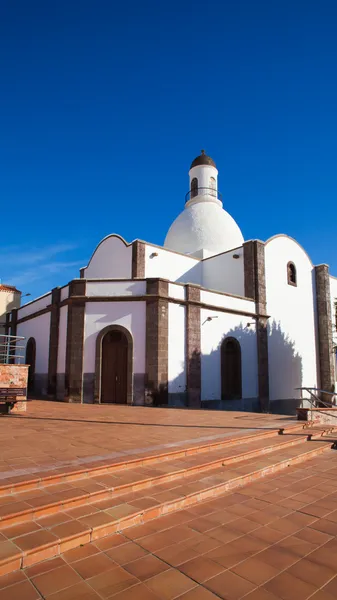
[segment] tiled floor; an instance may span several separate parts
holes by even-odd
[[[211,501],[202,503],[112,535],[66,552],[59,556],[0,578],[0,600],[36,600],[42,598],[53,600],[104,600],[110,598],[117,600],[239,600],[243,598],[250,600],[336,600],[337,593],[337,453],[332,451],[299,465],[291,466],[285,471]]]
[[[272,415],[232,413],[213,411],[196,411],[105,405],[78,405],[55,402],[32,401],[28,403],[27,413],[0,417],[0,434],[1,444],[0,467],[0,484],[5,484],[7,480],[25,478],[29,475],[41,476],[58,471],[79,469],[93,464],[98,465],[105,461],[118,462],[137,457],[153,455],[186,447],[201,445],[278,427],[289,424],[294,424],[294,419]]]

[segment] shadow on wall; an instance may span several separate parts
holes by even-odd
[[[196,351],[190,360],[192,370],[201,360],[202,370],[202,396],[201,408],[221,410],[249,411],[260,412],[260,404],[258,396],[258,380],[257,373],[258,369],[256,343],[256,325],[249,327],[241,325],[231,329],[225,334],[219,344],[210,354],[201,356]],[[280,414],[295,414],[297,406],[301,406],[301,399],[300,392],[294,389],[303,385],[303,378],[302,359],[295,348],[295,344],[287,334],[283,332],[279,323],[272,322],[268,327],[269,361],[269,385],[270,397],[269,412]],[[222,399],[221,345],[227,338],[234,338],[239,342],[241,350],[241,358],[242,398],[233,397],[229,399]],[[168,405],[178,407],[189,407],[189,401],[185,382],[186,378],[183,367],[177,377],[169,382]]]

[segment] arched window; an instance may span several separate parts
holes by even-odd
[[[234,338],[229,337],[223,340],[221,347],[221,399],[225,400],[242,399],[242,379],[241,356],[241,348],[239,342]]]
[[[287,266],[287,276],[288,284],[290,285],[297,286],[297,274],[295,265],[291,262],[289,262]]]
[[[216,181],[214,177],[210,177],[210,188],[211,190],[210,195],[215,196],[216,196]]]
[[[198,180],[197,178],[193,178],[191,182],[191,198],[196,197],[198,194]]]

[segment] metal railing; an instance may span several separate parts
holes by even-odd
[[[209,187],[198,187],[188,192],[185,197],[185,203],[194,198],[201,196],[210,196],[214,197],[219,200],[222,201],[222,194],[217,190],[213,188]]]
[[[20,336],[16,336],[10,335],[0,334],[0,364],[4,364],[19,363],[24,362],[25,356],[21,352],[26,347],[20,343],[26,338]]]

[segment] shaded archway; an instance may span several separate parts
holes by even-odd
[[[35,381],[35,374],[36,352],[36,340],[32,337],[29,338],[26,346],[26,351],[25,362],[28,366],[29,364],[27,389],[28,393],[32,393],[34,391]]]
[[[222,400],[227,400],[242,399],[242,377],[241,354],[241,348],[239,343],[236,338],[229,337],[224,339],[221,345],[221,396]]]
[[[96,342],[95,394],[95,401],[102,403],[132,404],[133,400],[133,341],[131,333],[124,327],[117,325],[111,325],[106,327],[98,334]]]

